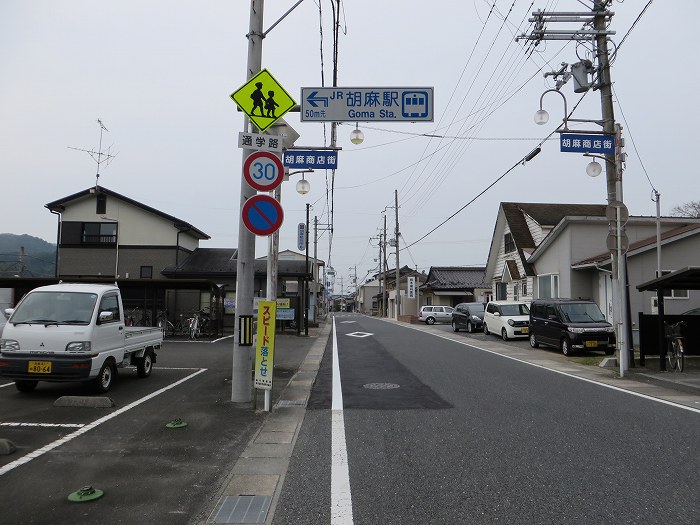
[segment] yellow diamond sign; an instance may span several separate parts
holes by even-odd
[[[230,96],[238,106],[249,118],[259,131],[263,132],[281,118],[297,104],[287,92],[267,70],[263,69],[237,90]]]

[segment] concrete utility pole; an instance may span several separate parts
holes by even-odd
[[[383,239],[384,252],[383,267],[384,289],[384,294],[382,297],[383,314],[382,317],[388,317],[388,297],[387,276],[388,272],[387,261],[387,240],[387,221],[386,214],[384,214]]]
[[[599,76],[599,83],[603,128],[604,133],[614,135],[616,139],[615,154],[606,154],[606,171],[607,199],[608,205],[619,204],[623,202],[622,187],[622,159],[621,150],[622,142],[619,130],[615,123],[611,76],[607,42],[606,25],[607,14],[606,7],[608,0],[595,0],[594,11],[594,28],[597,32],[596,39],[596,47]],[[623,261],[622,238],[623,228],[621,214],[621,206],[617,205],[615,221],[611,221],[616,233],[616,248],[612,253],[613,285],[617,298],[614,302],[614,317],[617,327],[616,333],[620,360],[620,374],[624,377],[624,371],[629,368],[629,354],[626,338],[627,331],[626,314],[627,305],[624,299],[625,265]]]
[[[255,235],[248,230],[239,213],[238,250],[236,288],[235,328],[238,332],[238,337],[234,337],[232,372],[232,389],[231,402],[247,403],[252,400],[252,347],[247,341],[241,341],[242,331],[241,320],[242,316],[253,316],[255,240]],[[264,0],[251,0],[248,40],[248,53],[246,73],[246,80],[261,71],[263,28],[263,14]],[[240,206],[241,210],[245,202],[256,193],[241,174]],[[242,157],[242,168],[247,158],[254,150],[244,149]],[[249,132],[252,125],[244,116],[244,132]]]
[[[395,190],[395,240],[396,244],[395,248],[396,250],[396,270],[395,274],[396,282],[396,320],[401,314],[401,300],[400,293],[401,289],[400,284],[400,276],[399,253],[399,223],[398,190]]]

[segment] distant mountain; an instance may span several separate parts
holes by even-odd
[[[55,275],[56,245],[39,238],[24,234],[20,235],[3,233],[0,236],[0,277],[12,277],[16,276],[27,277],[49,277]]]

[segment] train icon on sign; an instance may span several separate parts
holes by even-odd
[[[409,118],[424,118],[429,115],[429,94],[425,91],[404,91],[402,94],[402,116]]]

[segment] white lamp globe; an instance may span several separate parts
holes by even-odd
[[[535,123],[539,125],[543,125],[547,123],[549,119],[549,115],[547,111],[543,109],[540,109],[535,113],[534,118]]]
[[[601,164],[594,160],[587,165],[586,169],[586,173],[591,177],[596,177],[600,175],[602,171],[602,167]]]
[[[300,195],[304,195],[310,192],[311,187],[309,182],[302,178],[296,184],[296,190]]]
[[[356,129],[352,131],[350,135],[350,139],[352,143],[357,145],[361,144],[364,140],[364,135],[362,131],[357,128]]]

